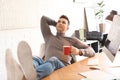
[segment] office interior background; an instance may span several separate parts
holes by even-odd
[[[68,36],[71,36],[74,32],[74,31],[84,27],[84,8],[87,7],[94,8],[96,7],[96,3],[102,1],[100,0],[0,0],[0,80],[4,80],[8,79],[6,77],[5,56],[5,52],[7,48],[10,48],[12,51],[14,57],[17,61],[16,52],[17,54],[17,46],[19,42],[19,41],[23,40],[27,41],[30,45],[33,53],[33,55],[39,55],[40,51],[40,45],[45,42],[44,41],[40,31],[40,19],[42,15],[45,15],[57,21],[60,15],[64,14],[68,16],[70,20],[70,28],[68,32],[67,33]],[[104,13],[104,18],[109,14],[111,10],[116,10],[119,14],[120,8],[120,6],[117,0],[102,0],[105,2]],[[51,28],[54,34],[56,29],[51,27]]]

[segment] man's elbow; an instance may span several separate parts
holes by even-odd
[[[42,15],[44,16],[42,16],[40,21],[45,21],[46,17],[47,16]]]
[[[94,51],[90,57],[94,57],[95,56],[95,52]]]

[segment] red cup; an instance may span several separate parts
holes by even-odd
[[[63,46],[63,49],[64,55],[69,55],[71,51],[71,46]]]

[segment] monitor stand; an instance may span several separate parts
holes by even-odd
[[[113,62],[115,58],[115,56],[111,54],[113,53],[109,52],[111,51],[109,50],[108,49],[105,45],[103,48],[103,51],[107,56],[111,62]]]
[[[118,51],[113,62],[110,64],[110,67],[120,67],[120,51]]]
[[[113,53],[110,52],[110,49],[109,51],[107,47],[103,47],[103,52],[105,53],[108,58],[109,64],[107,64],[107,66],[112,67],[120,67],[120,51],[117,51],[116,55],[115,56],[111,54]]]
[[[118,51],[113,62],[110,63],[108,68],[105,70],[104,71],[109,73],[115,76],[115,77],[120,79],[120,51]],[[117,80],[116,78],[115,80]]]

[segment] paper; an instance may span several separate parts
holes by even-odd
[[[111,80],[117,78],[111,74],[105,72],[100,70],[91,70],[93,71],[80,72],[79,74],[83,76],[92,80]]]
[[[120,67],[114,67],[112,68],[108,68],[106,71],[106,72],[111,74],[115,76],[115,77],[120,79]]]

